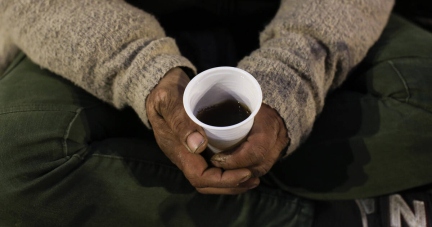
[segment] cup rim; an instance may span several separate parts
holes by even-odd
[[[258,82],[251,74],[246,71],[239,68],[226,66],[217,67],[206,70],[200,73],[191,80],[188,84],[184,92],[183,97],[183,105],[185,110],[187,114],[195,123],[204,128],[214,130],[228,130],[239,127],[245,124],[254,118],[258,112],[262,104],[262,91],[260,86]],[[206,124],[197,119],[195,115],[192,112],[189,102],[186,102],[189,97],[189,95],[193,86],[200,81],[209,74],[215,71],[219,71],[220,70],[225,70],[234,71],[242,74],[251,81],[254,86],[260,91],[259,96],[259,102],[256,107],[254,111],[250,114],[248,118],[236,124],[228,126],[219,127]]]

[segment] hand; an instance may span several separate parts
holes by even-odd
[[[250,188],[259,184],[259,178],[251,178],[251,171],[246,168],[239,168],[235,170],[222,171],[220,168],[210,168],[205,160],[200,154],[206,147],[208,142],[204,130],[193,122],[186,113],[183,106],[183,93],[189,80],[186,74],[179,68],[172,68],[164,77],[149,95],[146,101],[146,108],[148,117],[153,129],[157,143],[165,154],[174,164],[178,166],[185,176],[196,189],[198,192],[208,194],[236,194],[245,192]]]
[[[267,173],[278,159],[281,155],[281,151],[288,145],[289,141],[285,124],[276,111],[267,105],[263,104],[262,105],[254,120],[254,124],[248,136],[246,141],[242,143],[239,147],[232,151],[225,153],[225,152],[214,155],[211,160],[216,167],[220,167],[226,170],[241,168],[249,168],[252,172],[252,177],[258,177]]]

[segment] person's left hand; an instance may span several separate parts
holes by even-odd
[[[245,142],[242,143],[239,147],[232,151],[215,154],[211,159],[213,165],[227,170],[229,169],[246,168],[250,169],[252,173],[252,177],[258,177],[266,174],[280,157],[281,153],[288,144],[290,140],[288,137],[284,122],[280,117],[277,112],[266,104],[262,104],[262,105],[254,120],[254,124]]]

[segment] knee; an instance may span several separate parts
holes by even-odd
[[[44,106],[32,105],[4,109],[0,109],[0,183],[0,188],[2,199],[9,199],[9,196],[4,197],[5,194],[10,193],[10,195],[20,192],[30,192],[37,185],[37,181],[41,181],[46,174],[48,174],[67,160],[67,133],[71,123],[77,113],[72,111],[61,110],[54,106],[44,108]],[[73,149],[81,149],[78,145]]]

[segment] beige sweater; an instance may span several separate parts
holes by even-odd
[[[153,16],[120,0],[0,0],[0,76],[20,49],[32,60],[40,66],[68,79],[97,97],[119,108],[130,106],[137,112],[145,125],[149,126],[145,108],[146,97],[168,70],[178,66],[188,67],[195,71],[194,67],[186,58],[182,57],[173,39],[165,36],[164,31]],[[315,119],[322,110],[327,93],[341,84],[345,79],[349,71],[362,60],[368,50],[378,38],[386,23],[393,5],[393,0],[283,0],[276,16],[260,35],[260,48],[241,61],[238,66],[254,75],[262,87],[265,103],[276,109],[284,120],[291,140],[287,154],[295,150],[307,137],[311,132]]]

